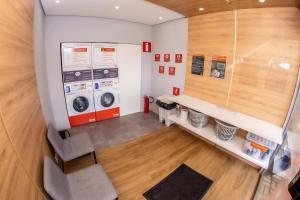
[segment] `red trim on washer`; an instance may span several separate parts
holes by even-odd
[[[95,122],[96,120],[95,112],[91,112],[93,113],[88,113],[80,115],[75,116],[71,116],[70,115],[69,120],[71,127],[76,126],[77,126],[89,123]]]
[[[99,111],[96,112],[96,121],[100,121],[108,119],[115,118],[120,116],[120,108],[118,107],[116,108],[115,108]]]

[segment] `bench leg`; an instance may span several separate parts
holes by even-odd
[[[93,154],[96,165],[98,163],[97,160],[96,155],[94,150]]]
[[[61,160],[62,170],[64,173],[64,162],[65,161]]]

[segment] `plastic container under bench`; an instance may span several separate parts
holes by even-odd
[[[262,160],[266,159],[266,158],[274,152],[277,146],[277,144],[271,141],[264,138],[248,132],[245,143],[244,144],[244,152],[249,155],[257,159]]]

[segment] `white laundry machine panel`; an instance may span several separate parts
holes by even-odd
[[[93,70],[94,82],[94,98],[96,113],[96,121],[100,121],[117,117],[120,115],[120,109],[119,107],[120,103],[119,99],[118,82],[118,68],[108,68],[104,69],[95,69]]]
[[[64,87],[66,103],[69,117],[70,124],[72,127],[96,121],[95,113],[93,89],[93,83],[91,79],[92,75],[90,70],[80,70],[78,71],[72,71],[64,72],[63,77],[64,83]]]

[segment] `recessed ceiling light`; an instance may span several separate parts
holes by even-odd
[[[161,16],[157,19],[162,20],[164,18]]]
[[[201,8],[200,6],[199,11],[204,11],[205,10],[202,6]]]
[[[115,6],[115,9],[118,10],[121,8],[119,6]]]
[[[265,3],[267,1],[265,0],[259,0],[260,3]]]
[[[58,4],[60,3],[60,0],[56,0],[55,3]]]

